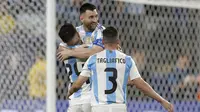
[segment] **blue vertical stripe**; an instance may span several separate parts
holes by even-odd
[[[98,92],[98,84],[97,73],[96,68],[97,70],[96,65],[96,55],[93,55],[90,59],[88,63],[88,69],[92,70],[93,71],[92,80],[93,92],[97,103],[99,103]]]
[[[125,67],[125,71],[124,75],[125,73],[124,78],[123,85],[123,89],[124,97],[123,95],[124,99],[124,103],[126,103],[126,96],[127,86],[128,78],[130,73],[130,69],[132,65],[130,57],[126,56],[125,59],[126,60]]]
[[[106,72],[106,89],[109,90],[113,88],[113,84],[110,80],[109,82],[109,77],[113,77],[113,73],[111,72]],[[116,103],[116,92],[111,93],[113,94],[107,94],[107,104]],[[116,52],[113,50],[114,51],[106,50],[106,57],[107,59],[112,58],[116,58]],[[106,63],[106,68],[116,68],[116,63]]]

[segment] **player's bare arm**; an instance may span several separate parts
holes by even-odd
[[[82,76],[80,75],[78,78],[73,84],[68,93],[67,98],[69,99],[70,96],[75,92],[77,92],[88,79],[88,77]]]
[[[169,112],[173,112],[173,108],[172,104],[168,102],[168,101],[163,98],[153,90],[151,86],[140,77],[140,78],[133,79],[132,81],[129,81],[130,86],[131,85],[135,85],[136,87],[137,88],[141,91],[146,95],[156,100],[160,103],[161,103],[164,108]]]
[[[92,48],[87,48],[83,47],[79,48],[69,49],[63,48],[63,50],[61,50],[61,51],[57,53],[57,57],[60,61],[64,61],[66,59],[71,56],[79,58],[87,58],[92,55],[103,50],[103,48],[99,46],[95,45],[94,44]]]
[[[74,49],[78,52],[79,51],[86,50],[84,49],[89,47],[88,46],[87,44],[84,44],[80,45],[78,48]],[[57,52],[64,51],[62,50],[68,49],[70,48],[67,48],[61,45],[60,44],[57,50]]]

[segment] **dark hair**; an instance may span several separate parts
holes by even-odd
[[[111,27],[107,27],[104,31],[103,29],[103,38],[105,43],[115,43],[118,39],[118,33],[117,29],[113,28],[115,27],[109,26]]]
[[[96,6],[92,4],[88,3],[83,4],[80,8],[80,14],[87,12],[85,11],[88,10],[92,11],[97,8],[96,7]]]
[[[62,41],[66,43],[72,40],[74,36],[77,32],[75,28],[72,24],[68,23],[64,24],[61,28],[59,32],[59,36],[62,40]]]

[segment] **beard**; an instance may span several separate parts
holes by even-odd
[[[97,26],[98,23],[89,23],[91,24],[87,24],[86,27],[89,29],[87,30],[94,31]]]

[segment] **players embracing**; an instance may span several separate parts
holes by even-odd
[[[103,50],[104,48],[103,44],[102,43],[102,32],[105,28],[100,24],[98,22],[98,14],[96,8],[93,4],[88,3],[84,3],[80,8],[80,19],[82,23],[82,25],[75,28],[74,29],[73,25],[68,23],[62,26],[59,32],[59,35],[63,42],[60,45],[58,49],[57,58],[65,63],[65,65],[67,72],[68,77],[69,76],[70,80],[69,89],[75,80],[76,81],[78,76],[82,69],[84,62],[85,59],[94,54]],[[91,111],[90,98],[91,98],[90,91],[90,84],[89,79],[81,88],[80,90],[76,92],[70,97],[69,104],[68,112],[89,112]]]
[[[149,96],[155,99],[161,103],[169,112],[173,112],[173,106],[154,91],[141,77],[133,60],[128,56],[117,50],[119,45],[118,33],[116,29],[112,27],[108,27],[105,31],[102,25],[98,23],[98,14],[95,6],[91,4],[87,3],[81,6],[80,11],[80,19],[83,25],[74,28],[72,24],[66,24],[61,27],[59,34],[60,37],[63,41],[58,49],[57,58],[65,63],[68,74],[70,78],[70,85],[68,93],[69,101],[69,105],[68,112],[127,112],[126,101],[126,88],[127,84],[134,85]],[[81,59],[86,59],[90,57],[84,66],[83,71],[82,68],[85,61]],[[91,82],[89,81],[89,77],[91,77]],[[106,49],[104,51],[104,44]],[[130,81],[127,80],[130,79]]]

